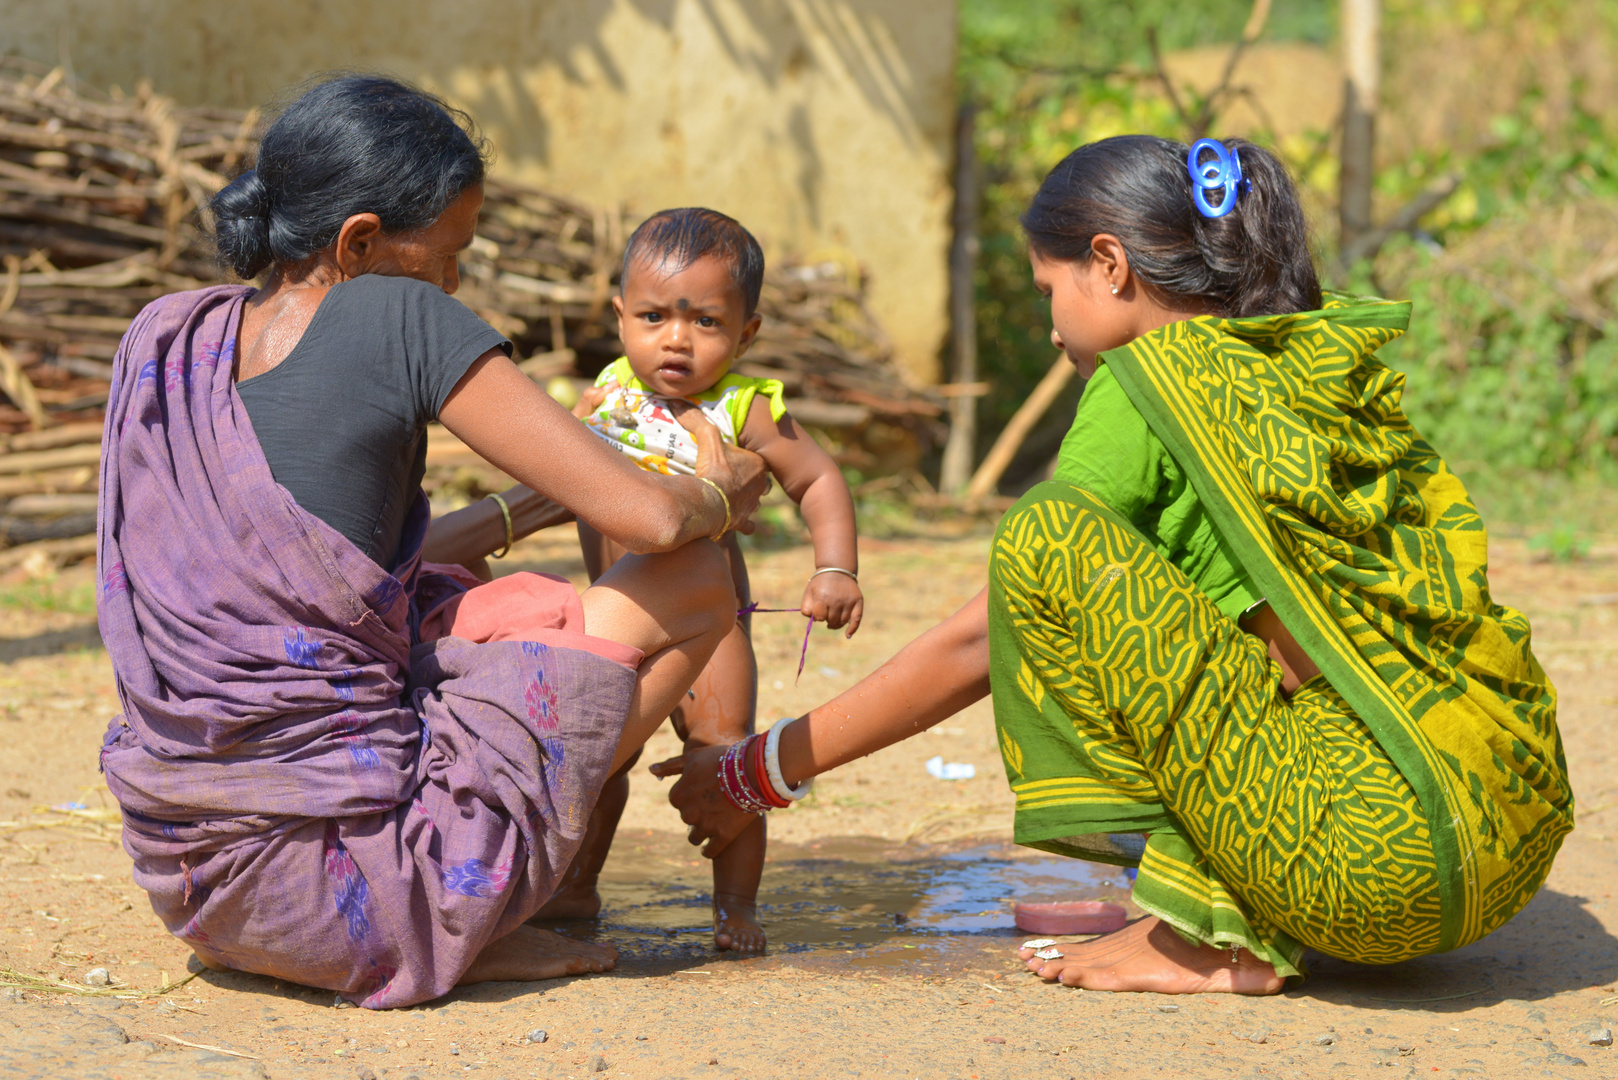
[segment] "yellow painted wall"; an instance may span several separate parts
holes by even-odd
[[[851,255],[871,272],[871,300],[906,369],[922,381],[935,381],[946,321],[955,36],[954,0],[275,0],[0,0],[0,51],[53,65],[64,60],[89,84],[132,88],[141,77],[184,103],[259,104],[312,73],[338,68],[380,70],[422,83],[473,113],[498,147],[497,172],[598,202],[622,202],[642,214],[667,206],[704,204],[732,213],[756,233],[770,254]]]

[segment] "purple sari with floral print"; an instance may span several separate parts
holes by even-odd
[[[275,483],[233,382],[234,346],[247,288],[224,286],[165,297],[141,312],[120,347],[107,417],[101,478],[98,612],[125,712],[110,725],[100,757],[111,790],[124,810],[124,844],[161,920],[210,962],[331,989],[367,1007],[408,1006],[452,988],[486,943],[515,929],[547,900],[580,842],[619,738],[634,686],[634,670],[586,651],[518,641],[419,640],[423,599],[463,587],[419,569],[428,511],[419,499],[407,525],[398,569],[389,574]]]

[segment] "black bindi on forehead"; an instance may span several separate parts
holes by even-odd
[[[691,305],[689,300],[682,297],[676,301],[676,309],[683,312],[689,309]]]

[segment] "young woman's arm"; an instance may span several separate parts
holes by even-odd
[[[543,497],[565,508],[632,552],[665,552],[720,531],[726,519],[725,501],[709,484],[692,477],[664,477],[645,472],[608,447],[517,369],[498,348],[477,359],[442,405],[439,420],[479,455]],[[718,486],[728,500],[731,524],[745,529],[767,482],[766,464],[756,454],[724,444],[717,430],[692,407],[677,411],[679,420],[691,430],[698,446],[697,474]],[[503,530],[491,552],[504,543]]]
[[[988,608],[986,588],[955,614],[908,645],[876,671],[828,703],[809,712],[782,730],[779,757],[784,779],[792,785],[913,736],[989,694]],[[718,761],[725,747],[712,747],[652,767],[661,777],[684,771],[669,796],[690,829],[692,844],[708,842],[702,853],[711,858],[724,849],[755,817],[734,807],[718,784]]]

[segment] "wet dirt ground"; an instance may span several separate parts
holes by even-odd
[[[1010,846],[1010,802],[985,703],[926,734],[824,778],[806,804],[775,816],[761,903],[773,947],[765,958],[735,959],[713,953],[708,919],[709,868],[688,845],[657,780],[639,774],[603,886],[604,920],[568,931],[616,942],[622,962],[608,975],[531,984],[484,984],[416,1008],[381,1013],[334,1007],[332,994],[246,974],[198,972],[189,950],[163,932],[131,877],[94,765],[101,732],[116,707],[111,673],[85,605],[90,571],[66,570],[57,581],[0,587],[0,747],[0,1077],[209,1078],[660,1077],[1618,1077],[1616,1051],[1590,1040],[1618,1023],[1618,645],[1618,546],[1600,545],[1580,563],[1532,562],[1521,541],[1494,545],[1494,595],[1533,618],[1536,649],[1562,692],[1561,723],[1581,813],[1546,887],[1524,913],[1491,938],[1453,953],[1381,969],[1315,958],[1309,979],[1273,999],[1175,998],[1076,991],[1040,983],[1015,963],[1009,899],[1128,899],[1120,872]],[[868,622],[852,642],[817,632],[802,679],[793,684],[803,623],[796,615],[758,617],[762,718],[794,714],[847,685],[982,586],[986,535],[863,543]],[[791,547],[750,557],[757,598],[770,607],[796,603],[811,557]],[[566,532],[519,545],[510,566],[581,574]],[[972,780],[938,781],[923,766],[932,757],[976,766]],[[646,760],[671,754],[676,744],[665,728]],[[82,982],[103,967],[113,984],[93,991]]]

